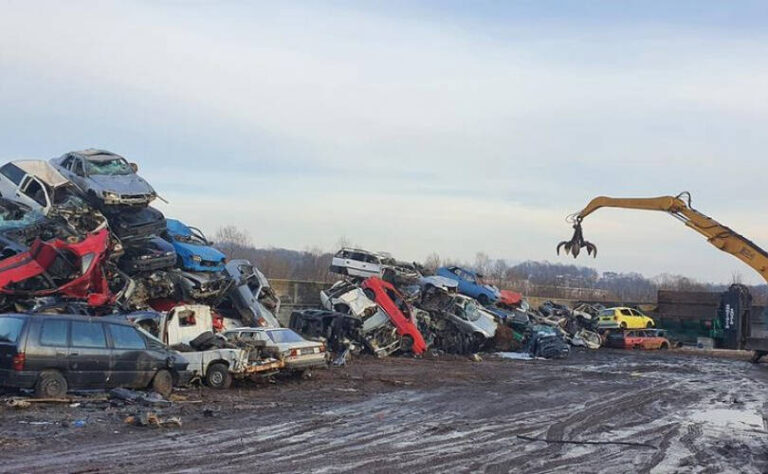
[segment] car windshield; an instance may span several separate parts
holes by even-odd
[[[114,158],[112,159],[86,160],[87,174],[90,175],[129,175],[134,173],[130,165],[122,158]]]
[[[23,208],[17,205],[12,205],[8,206],[0,206],[0,229],[8,229],[13,228],[26,227],[34,223],[43,218],[41,213],[30,208]]]
[[[303,338],[293,331],[285,329],[268,331],[267,332],[268,336],[273,342],[277,344],[284,343],[294,343],[305,342]]]
[[[613,316],[614,314],[614,310],[612,309],[604,309],[599,312],[599,316]]]
[[[470,301],[465,304],[464,309],[464,317],[470,321],[476,321],[481,318],[481,313],[479,308],[475,303]]]

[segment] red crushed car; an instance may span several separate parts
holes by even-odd
[[[372,299],[386,312],[402,339],[401,346],[402,350],[416,354],[421,354],[426,351],[427,345],[421,333],[416,326],[411,309],[401,294],[397,291],[393,285],[377,277],[371,277],[363,281],[361,286],[367,296]]]
[[[26,251],[0,261],[0,294],[35,297],[57,294],[62,296],[86,300],[90,306],[101,306],[112,302],[113,298],[104,271],[103,264],[109,244],[109,233],[107,229],[102,229],[77,242],[69,242],[59,239],[47,241],[36,239]]]
[[[503,306],[514,307],[518,306],[522,301],[522,294],[508,290],[500,290],[500,297],[497,303]]]

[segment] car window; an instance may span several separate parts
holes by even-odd
[[[640,316],[639,312],[633,309],[631,309],[629,310],[631,315],[634,316]]]
[[[631,314],[629,310],[625,309],[621,309],[620,311],[621,315],[626,316],[631,316]]]
[[[83,162],[81,159],[77,158],[73,158],[72,161],[72,172],[79,176],[85,176],[85,173],[83,171]]]
[[[51,320],[44,320],[41,327],[40,340],[40,344],[46,346],[65,346],[67,345],[69,321],[63,320],[49,319]]]
[[[73,320],[71,328],[71,345],[75,347],[106,348],[106,341],[103,326],[101,323],[84,322],[74,321]]]
[[[25,176],[25,172],[13,164],[9,163],[0,168],[0,173],[14,183],[18,185],[21,181],[24,176]]]
[[[86,170],[89,175],[108,175],[112,176],[119,175],[127,175],[134,174],[134,171],[124,158],[116,157],[111,159],[86,160]]]
[[[144,339],[133,327],[111,324],[108,325],[114,348],[119,349],[146,349],[146,344]]]
[[[0,343],[16,343],[20,334],[24,324],[24,320],[20,318],[5,317],[0,319]]]
[[[42,206],[46,206],[47,202],[44,188],[37,179],[30,179],[27,183],[22,192],[26,195]]]
[[[274,330],[270,331],[267,331],[268,337],[275,343],[293,343],[304,342],[304,339],[292,330]]]
[[[612,309],[604,309],[599,312],[599,316],[603,317],[608,316],[614,316],[614,310]]]

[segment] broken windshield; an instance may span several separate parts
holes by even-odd
[[[97,160],[86,160],[87,174],[90,175],[129,175],[134,173],[130,165],[122,158],[113,158],[115,159]]]
[[[467,303],[464,307],[464,316],[466,320],[473,321],[477,321],[481,316],[480,310],[475,303],[471,302],[467,302]]]
[[[0,229],[6,229],[31,226],[30,225],[43,218],[42,214],[29,208],[23,208],[17,205],[11,205],[9,206],[0,206]]]

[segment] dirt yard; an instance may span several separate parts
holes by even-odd
[[[0,407],[0,472],[105,472],[424,472],[433,473],[456,472],[768,472],[768,436],[762,418],[768,383],[768,364],[754,366],[745,361],[671,352],[655,353],[602,350],[594,352],[575,351],[568,361],[529,361],[499,360],[487,355],[481,363],[453,357],[418,360],[403,358],[354,360],[349,367],[318,372],[312,380],[285,380],[257,385],[245,383],[225,393],[199,388],[177,392],[188,400],[154,411],[162,418],[180,416],[184,426],[163,428],[128,426],[122,420],[149,408],[113,405],[103,401],[80,402],[80,406],[36,405],[30,408]]]

